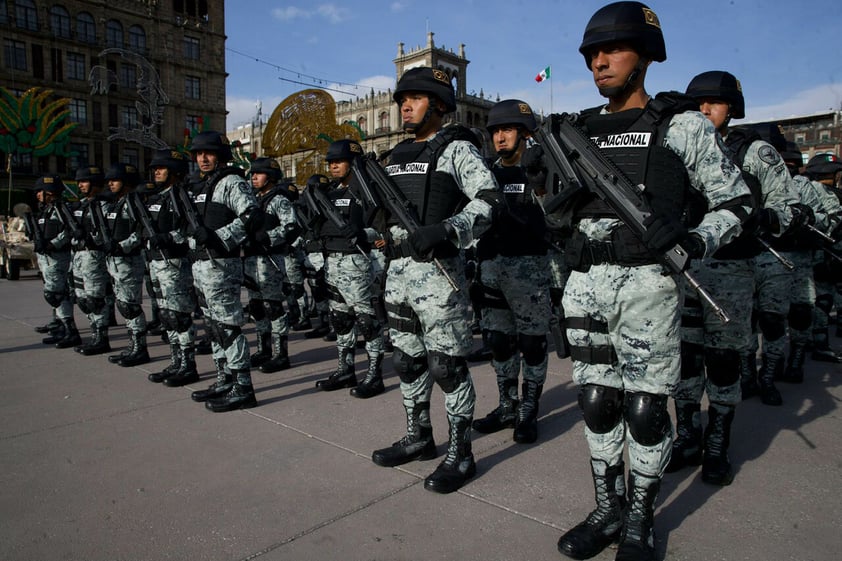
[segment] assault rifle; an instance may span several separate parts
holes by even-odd
[[[822,251],[834,260],[842,262],[842,256],[831,247],[838,242],[835,239],[821,230],[809,224],[804,226],[805,230],[820,240],[821,240],[821,251]]]
[[[25,212],[23,216],[27,237],[34,242],[35,246],[42,246],[42,233],[37,224],[32,212]]]
[[[101,199],[94,198],[91,202],[90,208],[91,210],[91,220],[95,228],[100,234],[100,239],[103,246],[109,246],[112,239],[110,231],[102,209]]]
[[[127,198],[126,205],[129,216],[131,220],[141,225],[144,239],[148,240],[153,239],[158,232],[153,223],[152,219],[146,206],[138,193],[133,191],[127,194]],[[177,267],[166,257],[167,265],[171,267]]]
[[[414,206],[386,173],[384,169],[376,162],[367,158],[356,158],[352,165],[352,169],[360,184],[369,187],[374,187],[374,192],[378,193],[385,207],[406,231],[411,235],[420,225],[420,221],[417,216],[417,211]],[[448,282],[455,292],[460,292],[459,287],[437,258],[432,257],[432,261]]]
[[[550,115],[543,125],[534,131],[535,140],[541,144],[547,157],[548,179],[559,178],[560,190],[547,204],[547,214],[552,213],[574,195],[585,189],[597,196],[613,210],[621,220],[638,238],[642,238],[647,228],[643,223],[653,213],[644,195],[642,185],[636,186],[615,166],[575,123],[579,115],[563,113]],[[690,256],[679,243],[659,256],[659,260],[671,274],[681,274],[702,299],[706,301],[725,324],[731,320],[726,313],[703,288],[694,277],[685,270]]]
[[[318,188],[308,188],[304,190],[304,195],[305,202],[310,210],[330,221],[340,232],[348,226],[348,222],[343,219],[335,209],[334,205],[322,190]],[[364,256],[368,258],[368,254],[355,242],[356,249]]]
[[[55,202],[55,204],[59,218],[65,229],[70,231],[71,235],[74,240],[84,239],[84,233],[64,200],[60,199]]]
[[[173,185],[169,192],[173,206],[179,216],[183,217],[188,223],[190,233],[195,233],[202,225],[194,201],[186,189],[183,185]],[[218,266],[218,263],[212,255],[208,248],[204,248],[209,259],[214,266]]]

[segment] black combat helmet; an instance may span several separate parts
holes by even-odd
[[[651,61],[662,62],[666,59],[666,51],[659,20],[655,12],[640,2],[628,1],[621,1],[604,6],[593,15],[587,25],[578,51],[584,56],[587,68],[591,68],[589,52],[592,47],[614,42],[626,42],[632,44],[641,56]]]
[[[163,167],[180,176],[186,176],[189,170],[188,161],[184,154],[175,150],[169,149],[160,149],[155,152],[148,166],[150,169],[159,167]]]
[[[786,140],[784,149],[780,151],[780,155],[787,165],[793,164],[799,168],[803,165],[803,158],[801,150],[796,142]]]
[[[686,94],[697,100],[704,98],[713,98],[722,100],[728,103],[730,107],[729,115],[735,119],[741,119],[745,117],[745,103],[740,81],[729,72],[716,70],[702,73],[694,77],[687,87]]]
[[[136,187],[140,181],[140,176],[137,169],[134,165],[120,162],[112,164],[106,173],[104,178],[106,181],[113,180],[123,181],[124,187]]]
[[[516,99],[507,99],[499,102],[492,107],[489,112],[486,127],[489,133],[493,134],[493,129],[503,125],[519,125],[523,127],[528,131],[533,131],[537,126],[534,115],[530,107],[526,102]]]
[[[274,158],[262,157],[260,158],[256,158],[251,164],[248,172],[252,174],[257,173],[265,173],[272,183],[276,183],[283,178],[283,172],[281,171],[279,163]]]
[[[93,187],[102,187],[104,184],[104,175],[102,170],[99,166],[87,165],[77,169],[75,175],[75,179],[77,182],[82,181],[89,181]]]
[[[347,139],[344,139],[333,142],[329,146],[326,153],[325,160],[329,162],[336,160],[352,160],[363,155],[363,151],[361,145],[356,141]]]
[[[192,140],[189,150],[192,154],[199,151],[208,151],[216,153],[220,163],[226,163],[232,160],[233,156],[230,144],[226,136],[220,132],[214,131],[204,131],[197,134]]]
[[[835,174],[837,172],[842,171],[842,162],[835,154],[827,153],[814,155],[808,162],[804,170],[805,175],[812,179]]]
[[[34,191],[41,191],[58,195],[62,194],[64,190],[64,184],[60,176],[55,174],[49,174],[41,176],[37,179],[34,185]]]
[[[320,174],[314,174],[308,178],[306,184],[306,188],[322,189],[323,190],[328,188],[330,184],[330,179],[324,175]]]
[[[456,111],[455,93],[449,76],[445,71],[426,67],[417,67],[406,70],[399,80],[392,98],[399,104],[401,95],[405,92],[412,91],[427,93],[433,95],[443,102],[446,108],[445,113]]]

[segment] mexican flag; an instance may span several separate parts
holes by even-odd
[[[551,70],[550,66],[548,66],[538,73],[535,78],[535,81],[539,83],[548,79],[551,77]]]

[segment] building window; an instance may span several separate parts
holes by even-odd
[[[362,132],[367,134],[367,118],[364,116],[360,116],[357,121],[359,127]]]
[[[128,31],[128,37],[129,49],[134,52],[143,54],[146,50],[146,37],[144,29],[138,25],[132,25]]]
[[[198,16],[207,21],[208,12],[207,5],[208,5],[207,0],[173,0],[173,12],[194,16]]]
[[[138,128],[138,112],[136,107],[123,106],[121,109],[121,126],[129,130]]]
[[[56,37],[67,38],[71,38],[71,20],[68,12],[63,6],[53,6],[50,10],[50,17],[51,31]]]
[[[122,161],[126,163],[134,166],[138,169],[140,166],[139,150],[135,148],[124,148]]]
[[[79,143],[70,143],[70,151],[71,153],[69,165],[71,170],[75,170],[85,165],[90,163],[89,156],[89,147],[87,144]]]
[[[76,32],[78,40],[87,43],[96,43],[96,28],[94,19],[92,15],[86,12],[80,12],[76,18]]]
[[[86,75],[85,58],[84,54],[67,52],[67,78],[71,80],[86,80]]]
[[[198,38],[190,37],[185,36],[183,44],[183,55],[185,59],[192,60],[198,60],[200,57],[200,42]]]
[[[194,130],[198,131],[201,129],[202,121],[202,117],[195,115],[187,115],[185,123],[185,136],[189,136],[190,132]]]
[[[819,141],[824,142],[825,142],[829,141],[831,136],[829,130],[823,130],[819,132]]]
[[[185,79],[185,98],[190,99],[195,99],[197,100],[201,98],[201,91],[200,87],[201,83],[200,78],[196,77],[188,76]]]
[[[7,3],[4,1],[0,3],[0,24],[5,25],[9,23]]]
[[[33,0],[15,0],[15,19],[17,28],[34,31],[38,31],[38,25],[37,12]]]
[[[25,71],[27,70],[26,47],[23,42],[6,39],[4,42],[4,60],[6,68],[14,70]]]
[[[378,129],[374,132],[378,133],[389,132],[389,114],[387,111],[383,111],[379,114],[378,121]]]
[[[76,99],[71,99],[68,104],[69,113],[69,119],[74,122],[84,125],[86,125],[88,121],[87,108],[86,100]]]
[[[106,24],[106,43],[108,47],[123,47],[123,29],[121,24],[115,20],[109,20]]]
[[[133,90],[137,88],[137,69],[135,65],[122,64],[119,68],[119,83],[121,87],[127,88]]]
[[[805,143],[806,137],[805,133],[796,133],[794,137],[795,143],[800,144],[801,144]]]

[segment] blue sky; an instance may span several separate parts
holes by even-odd
[[[394,0],[390,1],[250,0],[226,0],[226,41],[228,128],[251,121],[259,99],[266,119],[284,98],[303,89],[319,85],[356,95],[394,87],[397,44],[402,41],[408,49],[425,44],[427,30],[434,32],[435,45],[456,51],[463,42],[468,60],[467,89],[494,99],[520,98],[530,103],[537,112],[573,111],[602,103],[578,49],[587,20],[605,1],[577,0]],[[840,48],[842,9],[837,0],[815,0],[809,3],[775,0],[655,0],[646,3],[659,17],[666,40],[667,61],[651,65],[646,84],[650,95],[664,90],[684,90],[694,75],[709,70],[728,70],[742,82],[747,108],[745,123],[842,108],[842,54]],[[552,80],[538,84],[533,79],[546,65],[552,68]],[[336,99],[348,99],[350,95],[333,92]]]

